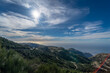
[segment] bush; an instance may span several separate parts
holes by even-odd
[[[28,68],[26,60],[23,59],[17,52],[13,50],[9,50],[3,49],[0,48],[0,69],[1,73],[28,73]]]

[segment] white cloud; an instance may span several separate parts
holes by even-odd
[[[69,30],[71,30],[71,32],[70,33],[72,33],[72,35],[74,34],[74,35],[78,33],[79,36],[79,33],[80,33],[80,36],[81,34],[85,34],[85,33],[92,33],[92,32],[100,31],[102,29],[103,29],[102,26],[101,26],[103,23],[102,21],[85,22],[81,24],[74,24],[74,25],[68,27]],[[73,32],[74,32],[74,33]]]
[[[110,34],[109,36],[110,32],[100,32],[100,33],[86,34],[81,36],[77,36],[65,37],[66,36],[62,37],[58,37],[46,36],[38,35],[34,35],[30,34],[32,35],[24,38],[19,38],[15,39],[17,38],[13,39],[15,38],[11,39],[18,42],[24,42],[22,41],[27,42],[35,42],[33,43],[38,42],[48,44],[50,43],[48,42],[53,43],[78,43],[76,42],[81,43],[81,42],[84,43],[86,42],[87,43],[94,41],[97,42],[97,40],[100,41],[100,39],[105,39],[106,38],[110,39]],[[82,41],[83,40],[85,41]],[[92,41],[89,41],[90,40]],[[105,43],[105,40],[104,41]]]
[[[0,14],[0,26],[8,28],[17,29],[25,29],[34,27],[37,25],[33,22],[35,21],[30,20],[29,17],[16,13],[10,12],[8,13],[4,13]]]
[[[96,41],[98,39],[106,39],[104,38],[108,39],[106,38],[110,39],[110,31],[103,32],[93,33],[88,33],[83,35],[75,36],[68,37],[68,36],[59,37],[44,35],[40,35],[38,34],[42,32],[30,32],[32,31],[28,32],[30,31],[25,31],[15,30],[2,28],[1,30],[0,28],[0,34],[1,32],[0,36],[6,37],[9,38],[14,41],[21,42],[41,42],[42,43],[46,41],[48,43],[50,41],[54,43],[54,41],[60,42],[63,43],[68,41],[68,44],[70,42],[74,42],[74,43],[78,41],[81,42],[81,40],[86,40],[84,41],[88,40],[93,40]],[[89,42],[91,41],[87,41]]]
[[[53,20],[54,19],[50,20],[52,19],[49,20],[44,22],[46,22],[50,24],[50,25],[53,24],[54,25],[62,23],[68,20],[69,19],[63,18],[61,19],[60,18]]]
[[[80,31],[80,29],[71,30],[74,32],[75,31]]]
[[[68,29],[71,29],[69,30],[74,29],[74,27],[79,26],[79,24],[75,24],[68,27]]]
[[[17,4],[17,5],[21,5],[27,8],[30,8],[36,10],[34,9],[39,10],[39,11],[42,15],[44,19],[45,16],[45,21],[43,21],[51,25],[53,24],[54,25],[66,22],[68,20],[72,17],[73,20],[78,18],[84,15],[87,15],[89,12],[89,8],[81,8],[83,9],[77,8],[70,8],[68,7],[58,0],[4,0],[7,2]]]
[[[14,41],[20,42],[27,41],[28,42],[29,41],[33,42],[34,41],[46,41],[50,40],[50,41],[56,38],[57,37],[47,36],[49,35],[42,36],[44,35],[40,35],[38,34],[42,32],[36,32],[26,31],[22,31],[18,30],[8,29],[3,28],[1,29],[0,30],[0,34],[1,32],[0,36],[6,37]],[[13,39],[13,37],[14,37],[14,38]]]
[[[27,7],[25,8],[30,8],[31,6],[27,3],[23,4],[23,6]]]
[[[102,21],[97,21],[93,22],[86,22],[81,25],[84,25],[84,29],[87,31],[92,31],[101,29],[101,24],[103,24]]]
[[[88,39],[86,40],[91,39],[102,39],[109,38],[110,40],[110,31],[106,31],[106,32],[93,33],[90,33],[78,36],[67,37],[63,37],[63,39],[67,40],[71,39],[72,40],[82,40],[80,39],[84,40],[82,39]]]

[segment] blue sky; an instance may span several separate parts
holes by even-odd
[[[103,53],[109,53],[110,51],[110,26],[110,1],[108,0],[0,0],[0,36],[2,36],[14,41],[17,42],[23,43],[24,42],[29,43],[29,42],[33,43],[37,43],[47,45],[61,46],[67,48],[73,47],[84,52],[89,52],[93,54],[105,52]]]

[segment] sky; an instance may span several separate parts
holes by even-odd
[[[74,48],[81,51],[86,52],[88,52],[92,54],[103,53],[110,53],[110,7],[110,0],[0,0],[0,36],[4,37],[19,43],[36,43],[40,44],[58,46],[68,48]]]

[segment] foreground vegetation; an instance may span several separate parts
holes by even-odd
[[[31,68],[33,67],[30,65],[31,61],[30,62],[23,58],[20,54],[13,50],[8,50],[0,48],[0,73],[82,73],[80,71],[76,71],[72,70],[64,69],[59,68],[56,64],[43,64],[38,67],[38,69]]]

